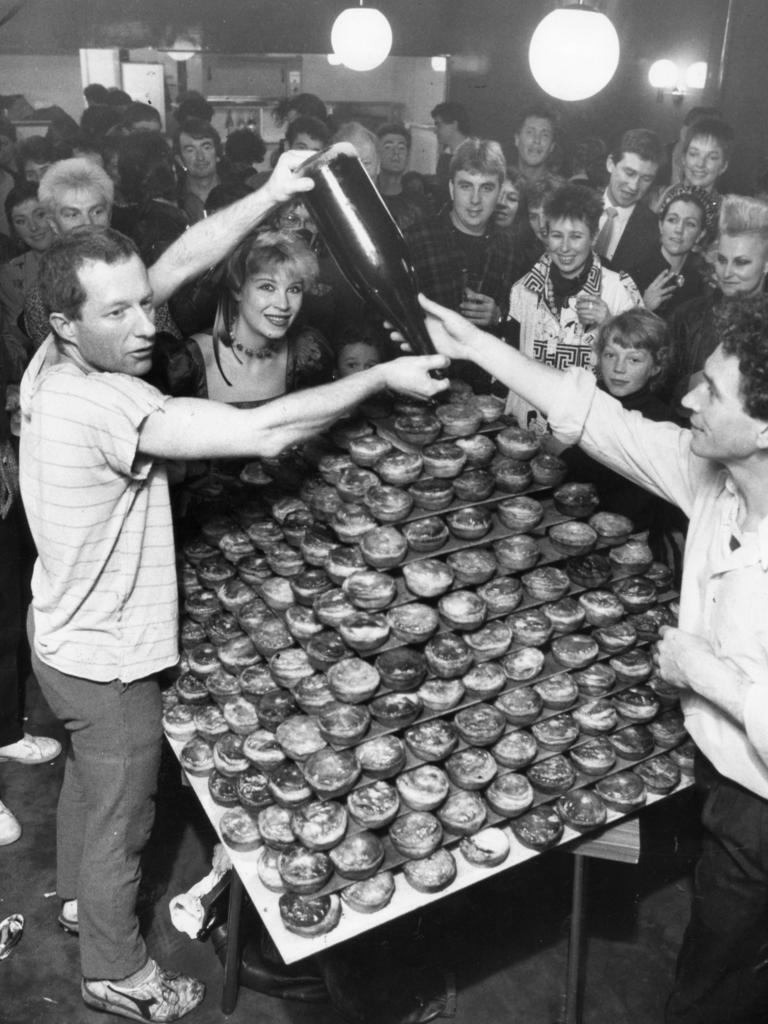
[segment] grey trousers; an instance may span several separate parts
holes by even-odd
[[[140,856],[152,828],[162,735],[160,695],[157,680],[149,677],[126,685],[116,681],[103,684],[61,673],[39,661],[32,645],[33,669],[50,707],[71,735],[57,813],[57,892],[62,899],[77,899],[82,973],[85,978],[119,980],[143,967],[149,957],[135,916],[140,873]]]

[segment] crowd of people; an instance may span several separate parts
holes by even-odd
[[[304,93],[279,105],[286,136],[269,162],[263,140],[248,128],[220,137],[205,98],[190,94],[172,111],[166,136],[158,111],[117,91],[89,85],[81,122],[19,141],[12,123],[0,120],[0,191],[3,201],[0,282],[0,521],[4,591],[0,632],[0,761],[41,764],[61,753],[59,741],[23,729],[23,684],[31,668],[70,741],[58,819],[60,924],[80,937],[85,1004],[133,1019],[176,1020],[202,1001],[202,985],[164,970],[148,954],[137,924],[138,858],[150,832],[160,744],[158,677],[177,661],[176,578],[167,461],[269,456],[321,430],[381,387],[429,398],[450,386],[428,372],[437,369],[505,398],[508,412],[600,487],[603,508],[640,515],[639,528],[689,532],[683,575],[682,629],[665,632],[656,655],[661,672],[684,693],[688,725],[706,760],[709,794],[737,792],[752,832],[738,832],[723,807],[705,819],[711,836],[668,1021],[683,1024],[727,1019],[699,1013],[702,998],[759,1007],[765,984],[744,973],[762,964],[756,929],[768,903],[768,861],[758,839],[768,791],[766,728],[759,718],[768,637],[754,616],[765,590],[764,463],[768,449],[767,342],[768,203],[762,198],[720,194],[735,135],[716,109],[691,111],[669,148],[647,127],[628,128],[616,139],[585,138],[567,152],[556,113],[540,103],[520,113],[512,152],[472,134],[469,114],[459,103],[441,103],[432,111],[439,152],[433,176],[410,171],[411,132],[403,123],[335,123],[321,99]],[[437,356],[400,358],[389,332],[340,273],[303,199],[312,184],[299,170],[305,156],[338,141],[351,143],[408,244]],[[23,825],[0,801],[0,846],[17,841]],[[754,856],[747,865],[723,865],[736,842]],[[22,620],[31,600],[27,642]],[[711,966],[728,949],[723,971]]]

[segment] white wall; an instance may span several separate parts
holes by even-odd
[[[368,72],[356,72],[343,67],[329,65],[326,55],[305,55],[303,56],[302,91],[318,94],[325,102],[354,101],[380,101],[402,104],[404,108],[404,121],[410,125],[432,125],[430,110],[446,98],[446,74],[432,71],[430,58],[389,57],[381,66]],[[414,141],[409,168],[429,175],[434,172],[437,155],[436,141],[431,132],[415,130],[413,134]]]
[[[56,55],[23,55],[3,54],[0,60],[0,95],[22,94],[33,107],[59,106],[78,122],[85,106],[82,92],[80,58],[78,54],[62,56]]]
[[[403,104],[405,122],[413,124],[431,124],[429,111],[445,98],[446,75],[432,71],[429,58],[390,57],[381,67],[368,72],[354,72],[342,67],[330,67],[325,54],[306,54],[300,59],[302,70],[301,91],[315,93],[327,102],[365,101]],[[20,55],[4,54],[0,63],[0,95],[22,94],[34,108],[57,104],[79,122],[84,106],[79,55]],[[411,163],[413,168],[429,173],[433,171],[435,157],[430,147],[431,137],[428,133],[417,133],[417,139]],[[175,71],[174,63],[153,51],[131,51],[133,60],[161,59],[170,85]],[[189,87],[209,92],[200,73],[201,60],[196,58],[188,63]],[[244,75],[242,87],[236,90],[239,95],[249,95],[248,76]],[[259,56],[254,54],[253,63],[258,64]]]
[[[324,54],[304,54],[301,91],[314,93],[327,102],[342,101],[384,101],[404,104],[406,122],[431,122],[429,111],[445,98],[446,74],[432,71],[429,58],[390,57],[379,67],[367,72],[354,72],[342,66],[332,67]]]

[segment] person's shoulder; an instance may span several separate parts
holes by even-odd
[[[87,373],[70,363],[58,365],[55,369],[67,378],[66,388],[80,399],[101,405],[107,396],[117,397],[121,395],[128,397],[153,395],[158,390],[142,378],[125,373],[103,370],[97,370]]]
[[[413,201],[408,196],[402,194],[383,196],[390,213],[400,229],[404,234],[425,220],[427,216],[424,207]]]
[[[30,308],[43,310],[42,297],[40,289],[39,282],[35,280],[25,292],[25,309]]]
[[[490,246],[495,250],[499,252],[506,257],[511,257],[514,252],[514,239],[510,233],[492,227],[486,236]]]
[[[667,421],[677,423],[678,420],[670,405],[666,402],[656,393],[652,391],[647,391],[632,401],[635,396],[629,396],[631,401],[623,402],[625,408],[634,409],[642,413],[645,418],[659,422]]]
[[[662,254],[660,248],[650,252],[634,266],[631,276],[639,284],[645,280],[649,283],[663,270],[669,266]]]
[[[608,271],[624,289],[634,292],[638,291],[634,273],[630,273],[621,269],[620,271]]]
[[[531,271],[528,270],[512,284],[510,294],[512,299],[518,299],[527,293],[533,291],[528,280]]]
[[[634,281],[631,275],[623,270],[615,269],[601,260],[600,275],[601,287],[619,288],[630,283],[634,287]]]
[[[84,407],[88,406],[87,422],[91,427],[118,434],[122,432],[125,423],[129,423],[135,430],[151,414],[163,408],[169,398],[147,380],[128,374],[106,371],[84,375],[83,379],[74,386],[73,398]]]
[[[640,291],[632,275],[622,270],[614,270],[603,266],[601,268],[599,289],[601,297],[607,304],[612,314],[617,313],[634,306],[639,306],[643,304]]]
[[[630,221],[634,222],[637,227],[641,225],[645,228],[653,227],[654,231],[658,231],[658,215],[643,201],[637,203],[630,217]]]
[[[550,275],[551,261],[547,254],[543,254],[530,266],[524,272],[512,285],[512,294],[521,294],[530,293],[538,297],[543,293],[547,279]]]
[[[680,305],[674,312],[670,320],[670,329],[697,324],[709,317],[715,302],[715,294],[708,290],[705,294],[693,297]]]
[[[65,417],[75,423],[82,422],[82,414],[72,412],[76,408],[81,409],[85,404],[108,409],[113,405],[114,395],[105,389],[101,380],[104,374],[88,374],[73,362],[58,358],[54,336],[49,334],[32,358],[24,374],[21,384],[21,395],[22,407],[31,410],[35,408],[44,411],[49,422]]]
[[[15,278],[22,273],[27,263],[30,262],[31,252],[27,252],[12,257],[1,263],[0,264],[0,276],[11,277]]]

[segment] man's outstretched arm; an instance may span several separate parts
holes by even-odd
[[[442,355],[397,358],[333,382],[275,398],[254,409],[245,410],[205,399],[187,398],[172,398],[159,410],[150,414],[142,426],[139,441],[140,452],[159,458],[186,459],[275,456],[287,447],[317,435],[379,390],[388,388],[423,399],[431,397],[448,388],[448,380],[431,378],[430,371],[446,369],[447,361]]]
[[[427,328],[438,351],[452,359],[471,360],[547,416],[557,439],[569,444],[578,443],[593,457],[643,487],[688,511],[691,504],[696,474],[702,471],[701,462],[690,453],[690,432],[673,424],[648,421],[637,412],[625,411],[616,399],[597,390],[594,376],[583,370],[562,371],[532,359],[490,334],[481,330],[456,313],[420,296],[420,302],[426,313]]]
[[[278,206],[296,194],[307,191],[313,187],[312,179],[294,174],[294,169],[308,156],[305,152],[287,152],[281,156],[272,175],[262,188],[212,215],[198,222],[176,240],[149,269],[148,273],[153,292],[153,301],[156,306],[166,301],[180,287],[226,257],[240,241]]]
[[[469,360],[512,389],[515,393],[548,416],[565,381],[563,372],[528,358],[499,339],[475,326],[462,316],[432,301],[421,295],[419,300],[427,315],[426,320],[428,330],[437,350],[452,359]]]

